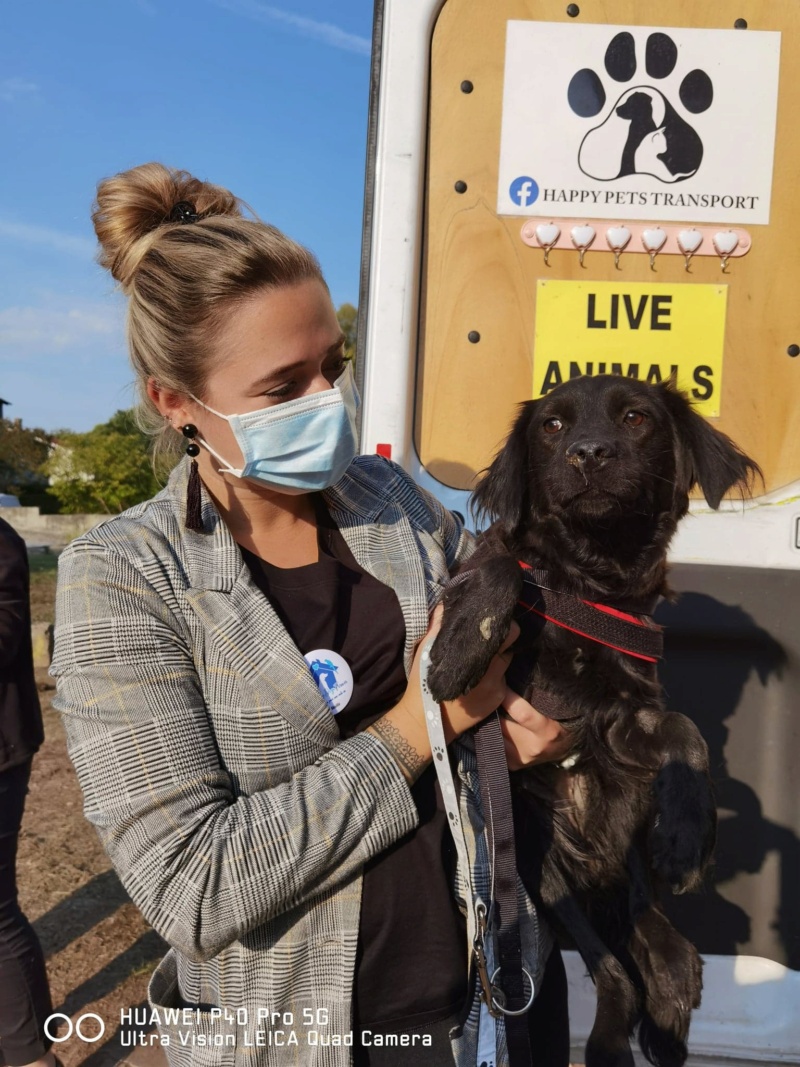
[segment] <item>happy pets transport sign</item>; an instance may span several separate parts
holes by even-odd
[[[616,218],[766,225],[769,221],[779,77],[780,32],[610,26],[508,21],[498,198],[499,215]]]

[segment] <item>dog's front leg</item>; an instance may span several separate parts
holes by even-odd
[[[431,668],[428,678],[431,693],[437,701],[452,700],[468,692],[483,678],[490,663],[507,635],[522,588],[522,573],[516,561],[511,556],[493,556],[469,573],[466,578],[445,591],[442,626],[431,651]]]
[[[692,1010],[700,1005],[702,985],[702,961],[695,947],[675,929],[658,908],[654,906],[637,918],[630,946],[632,955],[638,965],[646,991],[644,1011],[638,1033],[639,1043],[649,1062],[664,1067],[683,1067],[688,1055],[686,1046]]]
[[[627,754],[655,771],[653,785],[654,815],[649,831],[648,847],[652,867],[678,894],[699,888],[712,853],[716,835],[716,808],[709,773],[707,746],[695,724],[679,713],[643,710],[636,713],[634,726],[626,734]]]
[[[574,942],[595,984],[597,995],[597,1007],[595,1020],[586,1045],[585,1056],[586,1067],[635,1067],[629,1039],[639,1018],[641,1008],[635,987],[621,963],[602,940],[592,925],[549,854],[544,860],[539,895],[548,916]]]

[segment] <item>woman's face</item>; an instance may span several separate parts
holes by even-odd
[[[204,392],[200,399],[208,406],[225,415],[242,414],[274,406],[310,394],[329,389],[344,369],[343,351],[345,341],[326,287],[315,278],[291,286],[255,293],[239,305],[218,333]],[[189,400],[188,407],[190,418],[205,439],[234,467],[242,467],[243,457],[228,423]],[[200,454],[212,464],[217,463],[202,449]]]

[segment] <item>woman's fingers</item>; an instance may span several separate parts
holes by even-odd
[[[434,636],[440,630],[444,611],[443,603],[438,603],[434,608],[429,620],[429,625],[426,637]]]
[[[506,652],[519,636],[521,631],[518,623],[512,620],[507,636],[501,645],[498,654],[502,654]]]
[[[528,728],[508,719],[501,719],[501,728],[503,733],[506,752],[507,763],[510,770],[518,770],[532,765],[564,759],[568,755],[571,743],[569,737],[554,737],[532,732]]]
[[[504,744],[507,766],[510,771],[515,771],[531,765],[532,761],[526,757],[520,747],[527,745],[528,739],[519,731],[524,731],[524,727],[521,727],[512,720],[501,718],[500,723]]]
[[[513,720],[522,725],[532,724],[537,725],[540,719],[545,718],[526,700],[508,687],[501,705]]]
[[[513,770],[534,764],[564,759],[569,753],[572,742],[571,734],[559,723],[541,714],[526,700],[508,688],[501,704],[511,718],[501,719],[501,726],[504,736],[509,767]]]

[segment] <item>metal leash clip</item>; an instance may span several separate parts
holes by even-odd
[[[475,936],[473,942],[473,951],[482,991],[483,1000],[490,1014],[495,1018],[500,1018],[503,1012],[496,1002],[496,991],[490,976],[490,966],[486,954],[486,940],[488,933],[488,909],[482,900],[478,897],[475,907],[475,911],[477,920]]]

